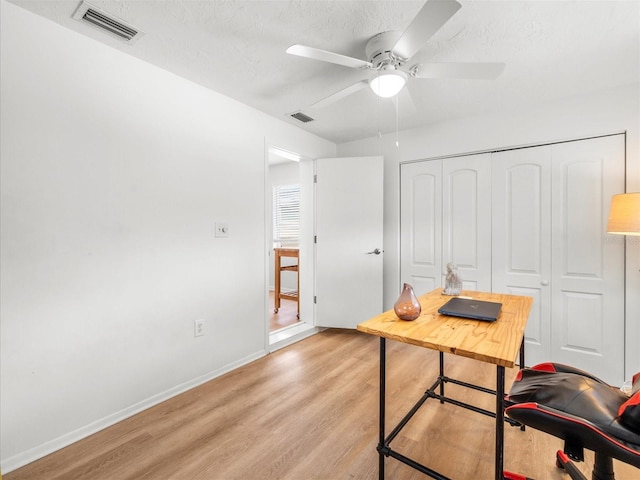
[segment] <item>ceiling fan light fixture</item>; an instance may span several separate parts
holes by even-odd
[[[383,70],[376,76],[369,81],[369,85],[373,92],[380,97],[385,98],[389,98],[398,94],[406,84],[407,78],[407,74],[401,71],[393,69],[391,70]]]

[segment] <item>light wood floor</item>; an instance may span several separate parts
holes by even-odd
[[[270,291],[269,296],[270,300],[269,304],[270,320],[270,332],[272,332],[297,323],[300,321],[297,316],[297,302],[290,300],[281,299],[281,304],[278,313],[274,313],[274,291]]]
[[[256,479],[309,480],[377,479],[378,338],[353,331],[327,330],[218,378],[5,476],[5,480],[108,479],[252,480]],[[493,479],[493,419],[450,405],[441,405],[432,400],[412,420],[394,441],[393,447],[457,480]],[[394,426],[437,375],[437,352],[389,341],[387,345],[387,425]],[[567,479],[555,466],[555,451],[561,447],[561,441],[528,428],[525,432],[505,426],[505,468],[542,480]],[[495,367],[470,360],[447,355],[447,374],[494,387]],[[387,458],[387,478],[395,480],[426,479],[421,473]],[[472,396],[489,409],[495,400],[487,394],[455,390],[457,386],[448,386],[448,393],[467,400]],[[622,480],[640,479],[640,471],[616,461],[617,479]],[[507,389],[516,371],[507,369]],[[586,474],[591,465],[578,464]]]

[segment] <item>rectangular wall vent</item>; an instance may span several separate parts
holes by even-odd
[[[304,123],[307,123],[313,121],[314,119],[305,114],[301,112],[297,112],[290,115],[290,116]]]
[[[135,43],[140,37],[144,35],[144,32],[113,15],[98,8],[83,0],[73,15],[74,19],[91,24],[91,25],[104,31],[129,44]]]

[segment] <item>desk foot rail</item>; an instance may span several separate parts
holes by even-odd
[[[442,403],[448,403],[488,416],[492,418],[496,418],[496,413],[443,395],[436,393],[436,388],[443,382],[449,382],[496,396],[497,392],[493,390],[446,377],[439,378],[424,394],[430,398],[438,399]],[[508,417],[504,417],[504,421],[508,423],[512,426],[520,426],[522,424]],[[421,404],[425,402],[421,399]]]
[[[421,407],[424,403],[427,400],[432,397],[426,392],[418,401],[414,406],[405,416],[400,422],[392,431],[385,440],[386,445],[390,444],[391,442],[400,432],[409,421]]]
[[[489,394],[496,395],[496,391],[491,389],[480,386],[462,381],[445,376],[441,376],[436,383],[439,381],[442,381],[446,383],[451,383],[462,386],[468,388],[476,390]]]
[[[448,477],[446,477],[431,469],[399,453],[386,446],[380,444],[377,448],[378,452],[383,455],[392,457],[409,466],[437,480],[452,480]]]
[[[437,399],[442,403],[449,403],[490,417],[496,419],[496,413],[443,395],[438,394],[435,391],[443,380],[439,378],[423,395],[390,433],[384,440],[384,445],[389,445],[417,412],[429,398]],[[447,381],[495,395],[495,391],[449,378],[447,378]],[[503,420],[513,426],[520,426],[521,424],[510,418],[505,416]]]

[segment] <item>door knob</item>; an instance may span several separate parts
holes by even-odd
[[[378,255],[382,253],[383,252],[379,249],[377,248],[372,251],[368,252],[365,253],[368,254],[373,254]]]
[[[542,282],[541,280],[541,285],[546,286],[550,285],[549,284],[549,281],[545,280],[543,280]]]

